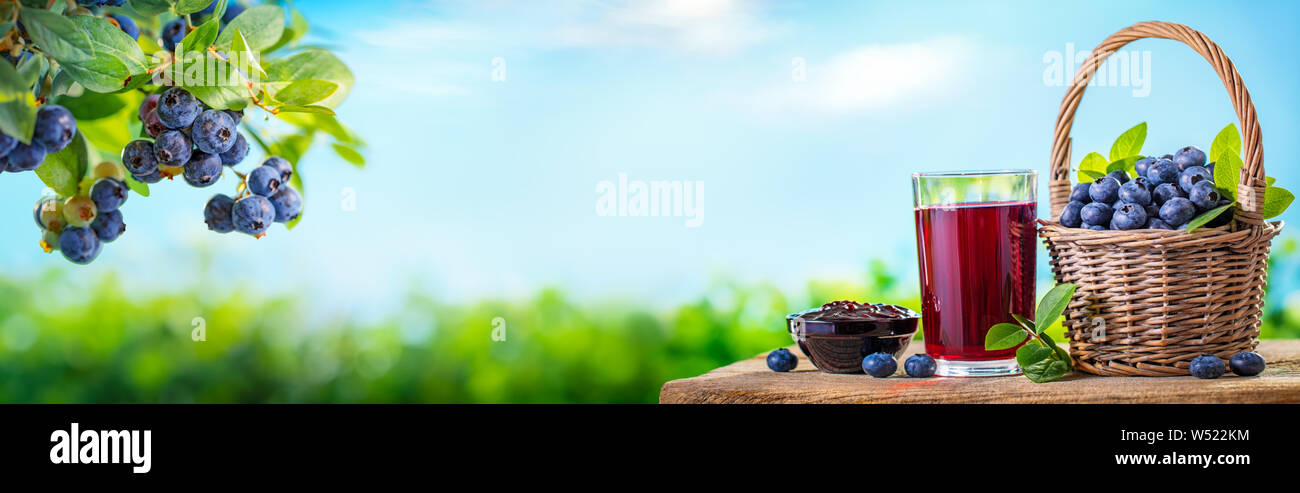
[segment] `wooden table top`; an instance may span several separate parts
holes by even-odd
[[[830,374],[817,371],[795,346],[789,349],[800,359],[797,368],[789,373],[777,373],[768,369],[765,362],[766,353],[719,368],[697,377],[669,381],[661,388],[660,403],[1300,403],[1300,340],[1263,340],[1257,350],[1269,365],[1263,374],[1253,377],[1240,377],[1230,373],[1216,380],[1203,380],[1192,377],[1102,377],[1076,372],[1052,383],[1036,384],[1022,376],[971,378],[909,378],[902,370],[902,360],[924,347],[917,341],[913,342],[900,362],[898,374],[880,380],[866,375]]]

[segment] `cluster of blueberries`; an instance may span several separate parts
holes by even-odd
[[[72,141],[77,131],[76,121],[70,111],[63,106],[50,104],[43,106],[38,110],[33,134],[29,143],[24,144],[14,137],[0,133],[0,157],[3,161],[0,172],[7,171],[13,173],[37,170],[41,166],[48,154],[61,151]]]
[[[182,175],[185,181],[195,187],[208,187],[218,182],[226,166],[240,165],[249,152],[248,142],[236,129],[244,114],[240,111],[210,109],[183,88],[172,87],[159,94],[149,96],[140,106],[139,113],[145,132],[155,140],[139,139],[127,145],[122,154],[122,162],[134,178],[145,183],[156,183],[162,179]],[[237,200],[222,194],[215,195],[205,206],[205,221],[211,230],[221,233],[238,231],[257,237],[262,236],[273,223],[292,221],[300,215],[302,206],[301,195],[288,183],[294,171],[291,162],[273,155],[247,175],[243,175],[246,194]]]
[[[187,34],[188,28],[185,17],[179,17],[164,26],[162,33],[163,48],[171,53]],[[230,1],[221,19],[221,28],[222,28],[245,11],[245,7],[235,1]],[[214,1],[196,14],[196,22],[202,23],[206,21],[206,17],[214,14],[218,1]]]
[[[235,128],[244,115],[239,111],[210,109],[183,88],[172,87],[161,93],[147,97],[138,110],[146,133],[155,140],[138,139],[128,144],[123,151],[121,160],[133,177],[142,182],[152,184],[179,174],[193,187],[206,187],[215,184],[222,175],[223,167],[239,164],[248,154],[249,144]]]
[[[117,163],[103,162],[94,169],[94,181],[87,195],[79,194],[70,198],[46,197],[37,202],[34,211],[35,221],[42,231],[41,245],[47,253],[58,249],[70,262],[84,265],[93,261],[99,254],[103,245],[119,238],[126,231],[121,208],[127,200],[129,189],[125,182],[125,170]]]
[[[1234,373],[1240,376],[1256,376],[1265,370],[1266,362],[1262,356],[1254,352],[1240,352],[1231,357],[1227,366]],[[1225,365],[1222,359],[1209,355],[1204,355],[1194,358],[1190,363],[1190,373],[1197,378],[1206,379],[1215,379],[1225,375]]]
[[[1206,164],[1206,153],[1194,146],[1188,146],[1171,155],[1142,158],[1136,162],[1135,169],[1137,176],[1131,179],[1126,171],[1118,170],[1097,179],[1092,183],[1081,183],[1073,188],[1070,198],[1059,219],[1062,226],[1097,230],[1162,229],[1166,230],[1185,229],[1188,222],[1201,213],[1234,202],[1219,196],[1213,177],[1214,163]],[[1205,225],[1210,227],[1226,225],[1233,215],[1226,211]]]
[[[886,378],[891,376],[898,370],[898,363],[891,353],[878,352],[865,356],[861,364],[863,371],[867,374],[877,378]],[[917,354],[910,357],[905,361],[904,368],[907,375],[916,378],[925,378],[932,377],[937,370],[937,364],[933,358],[925,354]],[[766,358],[767,365],[773,372],[788,372],[797,367],[798,360],[788,349],[782,348],[770,352]]]
[[[245,181],[248,193],[236,199],[223,194],[217,194],[210,199],[204,209],[205,221],[209,229],[222,234],[237,231],[257,237],[262,236],[273,223],[284,223],[295,220],[301,214],[302,206],[301,196],[288,182],[294,170],[289,162],[278,156],[271,156],[246,176]]]

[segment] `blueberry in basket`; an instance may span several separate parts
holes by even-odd
[[[914,311],[898,305],[862,303],[845,300],[832,302],[819,307],[787,316],[787,327],[800,349],[819,370],[829,373],[864,373],[864,358],[877,353],[884,353],[893,359],[898,358],[907,348],[917,329],[920,316]]]

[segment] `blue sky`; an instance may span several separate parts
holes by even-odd
[[[141,289],[162,289],[193,282],[186,268],[210,254],[220,275],[203,282],[252,283],[267,291],[297,290],[324,311],[381,311],[411,284],[447,300],[527,296],[543,286],[558,284],[585,298],[620,297],[666,303],[695,297],[718,277],[774,282],[797,292],[809,278],[857,278],[870,258],[886,258],[909,281],[916,273],[909,176],[913,171],[994,168],[1039,169],[1041,215],[1046,216],[1046,169],[1054,121],[1065,88],[1044,83],[1045,53],[1088,49],[1122,26],[1143,20],[1179,21],[1209,34],[1237,64],[1260,111],[1268,173],[1294,189],[1300,110],[1297,68],[1289,49],[1300,45],[1300,8],[1293,2],[826,2],[668,1],[620,2],[390,2],[313,1],[298,5],[316,29],[313,40],[335,47],[356,74],[356,88],[338,113],[370,142],[368,168],[357,171],[320,146],[299,164],[307,181],[308,214],[292,233],[278,227],[264,240],[208,233],[201,220],[202,203],[214,192],[172,184],[148,199],[134,198],[124,210],[130,230],[90,267],[75,267],[38,251],[29,209],[41,189],[35,176],[0,175],[0,222],[3,271],[22,274],[54,267],[93,276],[113,270]],[[1075,121],[1075,161],[1088,151],[1107,151],[1114,136],[1140,121],[1150,123],[1146,151],[1160,155],[1191,143],[1206,148],[1219,129],[1235,119],[1228,97],[1209,65],[1187,47],[1165,40],[1144,40],[1127,48],[1151,53],[1150,94],[1135,98],[1132,87],[1090,87]],[[597,216],[597,183],[616,180],[621,172],[631,179],[704,182],[702,226],[686,227],[682,218]],[[357,190],[357,210],[338,207],[343,188]],[[492,80],[504,61],[505,79]]]

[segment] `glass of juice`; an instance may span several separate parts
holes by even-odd
[[[937,361],[937,376],[995,376],[1019,374],[1020,370],[1015,361],[1015,348],[995,351],[985,351],[985,337],[990,327],[1003,322],[1014,323],[1013,312],[1032,321],[1034,317],[1036,263],[1036,172],[1032,170],[914,173],[912,177],[920,277],[923,333],[926,352]]]

